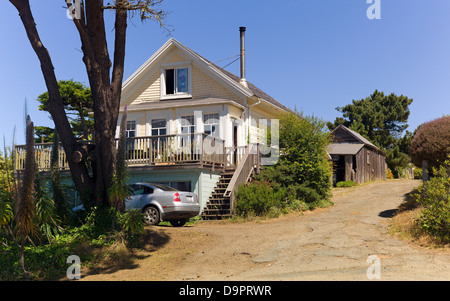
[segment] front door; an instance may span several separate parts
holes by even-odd
[[[237,120],[234,118],[231,119],[232,123],[232,164],[236,166],[239,162],[238,161],[238,128],[239,124]]]

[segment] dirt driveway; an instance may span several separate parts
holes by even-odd
[[[388,180],[352,188],[335,190],[333,198],[334,206],[302,214],[290,214],[279,218],[256,222],[234,223],[201,222],[193,226],[180,228],[166,227],[155,227],[151,238],[149,250],[135,255],[141,258],[130,265],[106,269],[99,274],[83,275],[83,280],[368,280],[367,271],[370,271],[369,275],[379,275],[381,280],[450,280],[450,252],[446,250],[431,250],[411,245],[395,238],[387,233],[390,218],[395,209],[403,202],[405,195],[420,183],[412,180]]]

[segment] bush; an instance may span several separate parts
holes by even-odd
[[[264,215],[273,207],[285,208],[287,191],[283,188],[275,190],[272,186],[259,182],[247,185],[240,185],[236,194],[236,210],[238,214],[242,216],[257,215]]]
[[[351,187],[359,185],[356,182],[352,181],[341,181],[336,184],[336,187]]]
[[[411,142],[410,151],[412,161],[416,166],[421,167],[423,160],[428,160],[428,165],[430,168],[437,167],[447,159],[447,154],[450,153],[450,116],[446,116],[420,125]]]
[[[443,243],[450,243],[450,162],[448,159],[439,169],[433,168],[434,177],[420,186],[416,195],[417,201],[423,208],[421,215],[418,220],[418,222],[423,230],[435,237]]]
[[[387,168],[386,171],[386,178],[389,179],[393,179],[394,177],[394,176],[391,169],[389,168]]]
[[[330,135],[325,130],[325,122],[313,117],[305,117],[301,114],[295,113],[287,113],[280,116],[280,131],[279,135],[280,147],[280,157],[276,165],[266,166],[251,184],[240,186],[236,194],[236,210],[239,215],[265,215],[276,216],[281,212],[285,212],[289,210],[303,210],[312,209],[318,206],[325,206],[331,195],[331,186],[332,170],[328,160],[326,149],[330,142]]]
[[[420,168],[414,168],[414,179],[422,179],[423,175],[422,173],[422,169]]]

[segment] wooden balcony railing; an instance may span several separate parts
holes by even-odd
[[[202,133],[184,134],[138,137],[126,138],[126,159],[129,166],[148,166],[198,163],[202,165],[208,165],[213,168],[224,168],[227,166],[235,166],[244,155],[245,147],[233,148],[226,148],[224,140]],[[35,145],[35,153],[37,165],[40,171],[49,171],[50,167],[52,147],[52,143],[40,143]],[[25,154],[25,145],[15,145],[15,170],[20,171],[24,170]],[[59,146],[59,170],[69,170],[66,154],[62,146]],[[116,149],[120,139],[116,139]]]

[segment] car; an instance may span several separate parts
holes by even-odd
[[[125,201],[125,209],[141,209],[144,214],[144,222],[148,225],[157,225],[161,221],[168,221],[174,226],[182,226],[192,217],[194,217],[200,214],[200,206],[198,201],[198,197],[195,193],[182,191],[176,189],[165,185],[154,183],[136,183],[130,185],[133,191],[133,195]]]
[[[162,221],[169,221],[172,226],[179,227],[183,226],[190,218],[200,214],[200,206],[198,201],[198,197],[195,193],[182,191],[176,189],[162,184],[154,183],[134,183],[130,185],[133,194],[125,200],[125,210],[136,209],[141,210],[144,215],[144,221],[146,225],[157,225]],[[84,210],[82,205],[71,209],[74,211]]]

